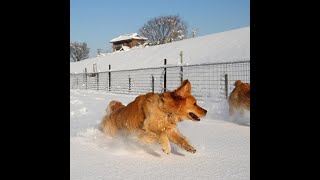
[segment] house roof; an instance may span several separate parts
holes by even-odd
[[[131,34],[127,34],[121,35],[118,37],[111,40],[110,43],[112,43],[126,40],[135,39],[140,39],[147,40],[148,38],[138,35],[140,34],[134,33],[129,33]]]

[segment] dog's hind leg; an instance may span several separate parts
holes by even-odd
[[[172,130],[167,132],[169,140],[189,152],[194,153],[196,152],[196,149],[190,145],[190,144],[186,137],[185,137],[181,134],[175,129]]]
[[[232,116],[234,114],[235,110],[231,105],[229,108],[229,115]]]
[[[243,116],[244,112],[244,107],[240,107],[240,115]]]
[[[118,129],[115,123],[111,121],[113,120],[109,117],[111,116],[105,116],[103,120],[100,125],[100,127],[103,133],[110,136],[114,137],[118,132]]]

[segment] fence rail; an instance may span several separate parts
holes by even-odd
[[[151,92],[159,93],[168,90],[174,90],[181,84],[182,80],[187,79],[191,82],[192,88],[192,94],[200,100],[204,100],[205,98],[212,97],[217,101],[220,101],[228,97],[234,87],[233,83],[237,80],[241,80],[245,82],[250,82],[250,60],[246,61],[242,61],[222,63],[212,63],[195,65],[165,66],[157,68],[145,68],[130,70],[124,70],[112,71],[109,65],[109,71],[94,73],[86,73],[70,74],[70,89],[86,89],[107,91],[109,92],[121,94],[129,94],[136,95]]]

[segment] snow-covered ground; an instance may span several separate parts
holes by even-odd
[[[243,117],[237,116],[233,118],[228,117],[228,105],[226,101],[218,103],[209,98],[198,104],[208,110],[208,115],[199,122],[185,121],[179,124],[179,129],[190,141],[197,150],[195,154],[187,152],[172,144],[172,153],[169,155],[163,153],[159,145],[146,145],[137,143],[134,137],[130,137],[120,136],[113,139],[102,134],[97,128],[101,120],[105,113],[105,108],[110,101],[116,99],[126,104],[134,100],[136,96],[112,94],[100,91],[86,90],[70,90],[70,157],[71,179],[110,179],[114,180],[119,179],[193,179],[238,180],[242,179],[246,180],[250,179],[250,115],[247,111]]]
[[[87,72],[93,72],[93,64],[97,64],[97,72],[107,71],[110,63],[111,67],[111,70],[118,70],[154,67],[161,67],[164,63],[164,59],[167,59],[167,65],[176,65],[180,64],[180,51],[183,51],[183,64],[194,64],[211,63],[226,62],[246,60],[250,60],[250,27],[236,29],[227,31],[183,40],[171,43],[141,48],[132,49],[128,51],[116,52],[102,56],[88,59],[77,62],[70,62],[70,73],[83,73],[85,68],[87,68]]]

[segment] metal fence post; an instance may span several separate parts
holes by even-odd
[[[225,87],[226,99],[228,99],[228,74],[225,74]]]
[[[99,90],[99,73],[96,73],[97,83],[97,90]]]
[[[183,65],[182,67],[183,59],[183,53],[181,50],[180,55],[181,59],[180,60],[181,65],[180,68],[180,79],[182,85],[183,79]]]
[[[164,92],[166,92],[166,86],[167,88],[166,84],[167,82],[166,81],[166,77],[167,73],[166,72],[166,66],[164,69]],[[165,67],[167,63],[167,59],[164,59],[164,65]]]
[[[108,71],[109,79],[109,91],[111,91],[111,74],[110,69],[111,71],[111,65],[109,63],[109,73]]]
[[[154,76],[153,75],[151,76],[152,80],[152,91],[154,94]]]
[[[131,90],[131,79],[129,74],[129,93]]]
[[[85,68],[85,80],[86,90],[87,88],[87,68]]]

